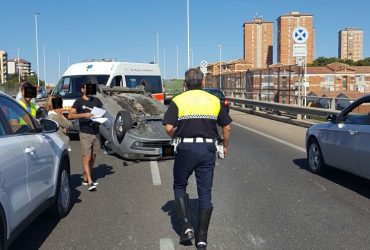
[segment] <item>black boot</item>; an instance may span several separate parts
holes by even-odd
[[[197,250],[206,250],[207,248],[207,239],[208,229],[213,209],[205,209],[199,208],[198,211],[198,222],[197,227],[196,238],[195,242]]]
[[[194,239],[194,230],[190,222],[189,217],[189,204],[188,195],[185,195],[187,196],[176,198],[175,201],[177,214],[180,219],[181,228],[180,237],[180,243],[184,243]]]

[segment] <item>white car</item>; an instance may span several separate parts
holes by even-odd
[[[48,209],[55,215],[59,217],[64,217],[69,213],[71,205],[70,174],[70,163],[68,151],[62,139],[55,133],[59,128],[57,124],[53,121],[45,119],[39,122],[36,120],[12,98],[4,93],[0,92],[0,249],[6,249],[14,239],[28,224],[45,210]]]

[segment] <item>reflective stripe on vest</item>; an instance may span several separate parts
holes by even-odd
[[[217,120],[221,107],[219,98],[205,91],[201,90],[190,90],[176,96],[171,100],[177,105],[178,111],[178,120],[195,119],[208,119]]]
[[[31,109],[31,114],[35,119],[36,117],[36,107],[31,101],[30,105]],[[18,103],[26,110],[27,110],[27,106],[23,101],[19,100],[18,99]]]

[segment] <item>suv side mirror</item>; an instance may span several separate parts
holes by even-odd
[[[43,133],[53,133],[58,131],[59,130],[59,126],[58,123],[52,120],[46,119],[42,119],[41,118],[40,123],[42,130]]]
[[[334,114],[329,114],[328,116],[327,114],[326,120],[332,122],[336,122],[337,118],[338,117]]]

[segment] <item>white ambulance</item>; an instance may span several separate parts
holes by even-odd
[[[67,114],[74,102],[76,98],[82,96],[81,89],[82,82],[87,78],[89,78],[91,83],[102,85],[109,87],[124,87],[135,88],[142,85],[147,92],[150,92],[153,97],[159,101],[164,102],[164,90],[159,67],[157,64],[132,63],[126,62],[118,62],[110,60],[96,61],[92,60],[86,62],[74,64],[67,69],[51,94],[55,95],[59,95],[63,97],[63,105],[64,113]]]

